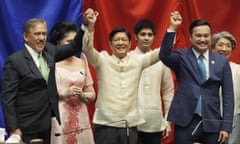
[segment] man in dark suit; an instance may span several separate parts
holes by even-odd
[[[32,139],[39,138],[43,139],[45,144],[50,144],[51,120],[52,115],[56,117],[60,124],[60,121],[58,107],[58,96],[55,81],[55,62],[64,59],[77,53],[82,49],[82,43],[83,31],[80,30],[74,40],[68,45],[57,47],[46,42],[47,38],[47,29],[46,22],[42,19],[34,18],[29,20],[24,24],[23,31],[24,47],[7,58],[4,64],[3,70],[2,91],[3,89],[2,98],[2,103],[6,127],[11,137],[11,136],[20,140],[22,137],[23,142],[28,143]],[[47,73],[42,74],[39,67],[44,67],[39,60],[38,62],[39,53],[44,57],[43,64]],[[77,93],[74,90],[73,93]]]
[[[176,23],[174,27],[170,27],[163,40],[160,53],[160,58],[162,62],[172,69],[176,75],[178,84],[178,88],[174,97],[168,116],[168,120],[173,122],[175,125],[174,144],[191,144],[194,142],[200,142],[206,144],[226,143],[232,128],[232,123],[234,103],[232,77],[230,67],[226,58],[211,51],[209,49],[211,38],[211,28],[208,22],[204,20],[195,20],[190,26],[190,40],[192,44],[190,48],[177,50],[173,52],[171,50],[175,35],[176,28],[182,23],[182,17],[177,11],[171,14],[172,23]],[[223,101],[223,115],[220,111],[220,95]],[[218,94],[221,86],[221,94]]]

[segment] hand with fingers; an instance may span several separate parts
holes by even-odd
[[[181,14],[177,11],[173,11],[175,12],[171,12],[170,17],[170,24],[169,29],[172,31],[176,31],[176,30],[182,23],[182,18]]]

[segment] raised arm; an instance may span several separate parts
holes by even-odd
[[[94,28],[97,18],[97,17],[99,13],[90,8],[89,8],[84,12],[83,21],[83,28],[85,32],[84,34],[83,41],[83,51],[84,51],[86,56],[90,63],[96,66],[97,62],[99,62],[99,53],[94,47]]]
[[[175,60],[173,56],[171,59],[170,54],[171,56],[171,50],[174,44],[177,27],[178,28],[182,22],[182,18],[179,12],[177,11],[175,11],[171,13],[170,18],[170,25],[164,37],[161,45],[161,49],[159,54],[160,60],[162,60],[163,63],[168,66],[171,66],[170,62]]]
[[[94,27],[97,19],[97,17],[99,14],[98,12],[93,10],[94,9],[89,8],[84,12],[83,23],[87,28],[88,30],[88,32],[92,32],[94,31]]]

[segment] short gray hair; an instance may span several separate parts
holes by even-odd
[[[33,18],[28,20],[27,20],[24,25],[23,28],[23,32],[27,32],[26,33],[30,32],[30,28],[35,27],[33,26],[37,26],[35,25],[41,23],[46,25],[46,21],[44,19],[38,18]]]
[[[237,48],[236,47],[236,40],[234,36],[230,33],[226,31],[221,31],[223,32],[215,33],[212,37],[212,44],[211,44],[213,48],[217,45],[216,44],[220,38],[225,38],[227,39],[231,42],[232,48],[233,49]]]

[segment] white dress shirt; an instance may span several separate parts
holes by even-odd
[[[25,46],[28,51],[32,57],[34,62],[39,69],[39,60],[38,59],[39,53],[35,51],[29,46],[26,44],[25,45]]]

